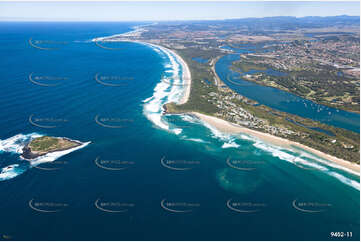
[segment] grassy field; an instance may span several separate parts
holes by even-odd
[[[52,151],[66,149],[78,146],[78,143],[62,138],[44,136],[42,137],[36,138],[31,141],[28,145],[32,152],[50,152]]]

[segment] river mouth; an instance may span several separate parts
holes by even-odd
[[[18,240],[164,240],[205,240],[241,240],[268,239],[270,234],[275,234],[274,228],[289,228],[276,239],[288,239],[307,231],[307,238],[319,238],[326,239],[330,230],[335,227],[347,231],[357,231],[352,224],[358,224],[359,191],[346,182],[359,182],[359,178],[341,171],[331,170],[342,176],[334,177],[320,171],[317,161],[306,157],[300,157],[299,153],[268,146],[244,134],[230,135],[219,132],[191,115],[163,115],[161,106],[166,102],[179,100],[182,96],[185,85],[172,85],[173,81],[162,82],[161,78],[165,72],[170,76],[173,70],[167,59],[163,59],[157,51],[136,43],[122,43],[116,51],[100,48],[93,43],[83,42],[74,44],[73,40],[84,39],[84,33],[95,33],[87,38],[119,33],[120,24],[104,23],[98,25],[100,32],[95,34],[96,26],[85,22],[80,29],[75,23],[49,23],[47,31],[60,37],[67,36],[68,47],[73,51],[37,52],[38,49],[23,47],[21,40],[14,50],[4,43],[0,48],[9,58],[0,63],[0,67],[11,71],[12,60],[25,64],[28,57],[36,56],[37,61],[27,65],[17,65],[16,72],[7,72],[6,81],[0,83],[0,90],[4,90],[4,95],[0,95],[0,104],[3,109],[0,113],[0,169],[17,164],[12,171],[0,177],[0,191],[2,198],[0,212],[5,218],[0,223],[2,238],[12,238]],[[29,139],[40,135],[47,135],[93,142],[84,148],[67,154],[51,162],[41,164],[30,169],[28,161],[19,159],[19,150]],[[24,79],[35,68],[42,74],[41,69],[58,62],[64,63],[59,68],[72,74],[74,82],[50,86],[33,85]],[[27,119],[34,113],[33,120],[45,117],[59,117],[68,120],[66,125],[51,119],[57,125],[53,128],[32,125]],[[330,209],[315,214],[303,213],[292,206],[294,200],[300,209],[313,210],[310,203],[333,204]],[[30,28],[19,23],[23,27],[13,29],[18,40],[28,38]],[[94,76],[98,73],[99,81],[106,74],[110,75],[107,84],[97,82]],[[118,71],[125,74],[133,79],[120,79]],[[157,121],[167,124],[166,128],[159,127]],[[42,34],[38,39],[46,39],[46,33]],[[307,208],[300,206],[304,201],[308,204]]]
[[[234,91],[244,96],[254,100],[262,104],[281,111],[297,115],[304,118],[308,118],[329,125],[349,130],[358,133],[360,132],[360,115],[356,113],[340,110],[315,103],[311,101],[279,89],[260,85],[259,84],[242,79],[242,75],[237,72],[232,71],[230,68],[233,62],[240,59],[240,55],[232,53],[222,57],[217,61],[215,70],[218,75],[225,84]],[[268,69],[267,72],[273,75],[280,75],[280,73],[272,69]],[[242,47],[244,51],[253,52],[255,47],[248,48]],[[262,96],[258,94],[262,92]]]

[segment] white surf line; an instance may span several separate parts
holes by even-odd
[[[179,100],[176,101],[177,104],[183,104],[187,102],[189,98],[191,89],[191,73],[189,68],[185,61],[174,51],[168,48],[162,46],[147,42],[135,40],[119,39],[114,39],[112,38],[123,37],[127,37],[127,33],[119,34],[114,35],[106,37],[101,37],[92,39],[92,42],[102,41],[109,42],[130,42],[142,44],[148,46],[159,49],[165,53],[171,53],[176,58],[178,62],[182,67],[182,86],[185,87],[184,93],[183,97]]]
[[[144,106],[144,113],[148,119],[154,123],[157,126],[168,131],[170,131],[178,135],[183,131],[179,128],[170,128],[169,123],[162,119],[164,112],[163,104],[172,103],[182,104],[187,102],[190,94],[191,76],[189,68],[183,59],[174,51],[162,46],[142,41],[127,39],[127,33],[115,35],[106,37],[96,38],[91,41],[95,42],[99,41],[110,42],[132,42],[148,46],[158,53],[161,52],[167,56],[170,62],[165,68],[171,67],[173,70],[166,70],[165,73],[175,73],[172,77],[174,82],[168,82],[164,76],[156,86],[154,90],[153,96],[143,100]],[[179,78],[179,66],[181,66],[181,70],[182,76]],[[115,39],[119,37],[125,37],[125,39]],[[141,27],[139,31],[143,31]]]
[[[165,53],[170,53],[175,56],[178,61],[182,66],[182,81],[184,82],[188,81],[188,83],[184,83],[185,91],[183,97],[179,100],[175,102],[178,104],[182,104],[187,102],[189,97],[191,85],[191,75],[189,69],[187,65],[181,57],[173,51],[165,47],[161,46],[151,43],[141,41],[131,40],[113,40],[111,41],[124,42],[133,42],[150,46],[154,47],[159,49]],[[311,159],[315,160],[315,161],[347,172],[353,174],[360,176],[360,174],[354,171],[342,166],[332,163],[328,161],[321,162],[320,159],[314,159],[317,157],[312,157]],[[120,35],[115,35],[107,37],[102,37],[101,39],[107,41],[112,38],[120,36],[127,36],[124,34],[118,34]],[[209,124],[204,126],[209,128],[212,127],[216,130],[225,135],[226,134],[203,120],[202,124]],[[225,144],[221,147],[224,148],[232,147],[237,148],[235,142],[234,144],[230,143]],[[257,137],[251,136],[264,143],[267,144],[269,143],[259,140]],[[98,41],[99,38],[91,40],[94,41]],[[220,136],[216,135],[216,137],[220,138]],[[297,150],[296,153],[300,153]],[[245,133],[244,133],[246,135],[250,135]],[[284,148],[283,146],[279,148]],[[233,140],[229,140],[232,142]],[[304,154],[300,154],[301,156]],[[165,128],[168,129],[169,127]],[[268,144],[273,145],[274,144]]]
[[[310,154],[304,152],[300,152],[300,150],[296,150],[291,147],[289,148],[271,143],[257,137],[251,135],[253,141],[256,142],[252,145],[259,149],[267,152],[271,154],[271,155],[280,159],[297,165],[295,161],[297,161],[306,165],[313,167],[322,172],[337,179],[343,183],[351,186],[360,191],[360,183],[350,178],[344,176],[329,169],[330,167],[335,168],[340,171],[344,171],[350,174],[360,176],[360,174],[352,170],[342,166],[338,165],[331,161],[325,160],[322,158],[315,157],[311,151]],[[214,125],[208,122],[204,118],[205,115],[201,114],[201,119],[198,113],[199,120],[215,134],[218,134],[219,138],[223,138],[221,134],[225,134],[236,137],[240,134],[250,135],[241,131],[238,133],[232,133],[224,132],[219,129]],[[228,122],[214,117],[208,116],[210,118],[219,120],[219,122]],[[287,153],[282,149],[294,152],[298,155],[296,155]],[[308,158],[312,159],[312,162],[306,160],[301,158]],[[248,140],[251,139],[247,137]]]

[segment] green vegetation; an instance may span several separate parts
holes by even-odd
[[[253,52],[240,54],[241,60],[233,63],[232,70],[242,73],[247,72],[252,69],[257,71],[252,74],[242,76],[242,78],[264,85],[281,89],[322,104],[352,111],[359,112],[359,26],[359,18],[345,21],[341,19],[337,19],[337,27],[334,19],[328,23],[318,21],[304,22],[291,18],[285,18],[274,21],[268,18],[267,22],[255,20],[243,22],[243,20],[227,21],[161,23],[145,27],[145,31],[138,36],[128,38],[131,40],[137,40],[157,44],[176,51],[185,61],[189,66],[192,76],[192,80],[190,97],[187,103],[180,105],[171,102],[165,106],[168,113],[197,112],[217,117],[248,128],[295,141],[339,158],[359,163],[359,134],[343,129],[330,126],[294,115],[277,111],[238,94],[227,87],[219,80],[214,72],[214,65],[217,59],[231,52],[220,46],[229,46],[233,48],[247,48]],[[270,75],[262,72],[268,69],[283,72],[286,76]],[[208,63],[200,63],[192,60],[196,57],[207,59]]]
[[[255,64],[251,62],[247,62],[243,61],[245,62],[237,62],[233,65],[238,68],[243,72],[247,72],[251,70],[261,71],[266,70],[269,68],[265,65],[261,64]]]
[[[217,92],[217,87],[213,84],[214,77],[212,73],[209,69],[210,66],[207,64],[202,64],[192,60],[192,55],[202,56],[195,51],[181,51],[177,50],[177,53],[188,63],[193,63],[188,65],[191,73],[192,78],[191,87],[191,91],[190,96],[188,102],[182,105],[176,105],[172,103],[166,105],[167,111],[172,113],[183,112],[189,112],[194,111],[206,114],[214,114],[220,110],[216,106],[211,104],[207,99],[208,93],[213,92]],[[212,54],[207,53],[208,55],[203,54],[202,57],[212,58]]]
[[[287,91],[294,94],[313,101],[317,103],[336,108],[348,111],[356,112],[360,113],[359,96],[359,89],[355,87],[355,83],[360,82],[356,79],[351,77],[346,77],[338,75],[336,69],[323,67],[325,68],[321,71],[303,70],[303,69],[288,71],[286,76],[273,76],[261,72],[257,72],[249,77],[243,78],[261,85],[273,87]],[[272,67],[262,64],[252,64],[250,60],[241,59],[241,61],[234,62],[232,66],[232,70],[237,71],[241,74],[250,70],[265,70]],[[285,72],[284,70],[276,70],[278,71]]]
[[[43,137],[36,138],[31,141],[28,145],[28,146],[34,154],[35,153],[45,153],[54,151],[59,150],[63,150],[78,146],[79,144],[76,142],[72,141],[62,138],[45,136],[41,136]]]
[[[217,106],[217,102],[212,101],[210,93],[216,93],[218,96],[217,100],[229,100],[261,120],[265,120],[270,126],[291,130],[295,133],[286,136],[273,134],[311,147],[336,157],[358,163],[360,162],[359,153],[359,134],[344,129],[338,128],[307,119],[294,115],[276,110],[263,105],[254,105],[255,101],[245,98],[241,100],[237,98],[231,98],[235,93],[227,87],[217,87],[213,84],[214,76],[211,70],[211,66],[207,64],[201,64],[191,60],[192,57],[190,53],[195,53],[188,50],[189,52],[177,51],[189,65],[192,76],[192,83],[190,97],[187,103],[180,105],[172,103],[166,105],[167,112],[172,113],[192,112],[193,111],[209,115],[216,116],[231,122],[236,123],[233,117],[227,116],[230,110],[221,109]],[[253,127],[253,129],[263,132],[267,132],[262,128]]]

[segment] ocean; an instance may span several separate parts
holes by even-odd
[[[288,150],[265,143],[245,134],[233,135],[225,134],[189,115],[162,115],[162,104],[180,99],[184,93],[182,85],[182,67],[175,56],[158,48],[138,43],[94,43],[90,39],[128,32],[140,23],[14,23],[0,23],[0,47],[3,58],[0,67],[0,168],[15,165],[11,170],[0,174],[1,213],[0,238],[11,240],[331,240],[334,232],[344,232],[344,240],[360,240],[360,220],[359,177],[334,165],[325,165],[321,158],[302,150]],[[65,137],[85,142],[85,146],[68,154],[62,153],[45,160],[41,158],[32,164],[20,158],[21,148],[32,138],[43,135]]]

